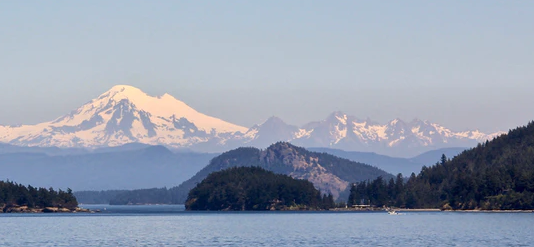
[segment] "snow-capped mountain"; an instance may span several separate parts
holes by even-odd
[[[35,125],[27,125],[15,127],[3,127],[0,131],[0,140],[11,144],[27,146],[87,147],[116,146],[127,143],[136,142],[156,145],[164,144],[176,147],[187,147],[195,144],[208,142],[220,144],[237,134],[245,133],[247,129],[198,112],[184,103],[167,94],[159,97],[150,96],[135,87],[120,85],[114,87],[100,96],[68,114],[58,118],[56,120]]]
[[[473,131],[455,132],[437,124],[415,119],[408,124],[400,119],[395,119],[385,124],[381,124],[374,122],[369,119],[363,120],[348,115],[342,112],[334,112],[323,121],[308,123],[296,132],[301,133],[298,138],[291,139],[292,143],[306,147],[328,147],[346,150],[375,152],[390,155],[405,157],[416,155],[423,152],[435,149],[447,147],[469,147],[474,146],[478,143],[491,139],[504,132],[500,132],[491,134],[485,134],[477,130]]]
[[[157,97],[150,96],[135,87],[120,85],[115,87],[68,114],[51,121],[34,125],[10,126],[0,126],[0,142],[23,146],[64,147],[76,147],[91,148],[117,146],[133,142],[157,145],[165,145],[172,148],[187,148],[198,151],[219,152],[241,146],[252,146],[264,148],[278,141],[287,141],[303,147],[325,147],[343,149],[349,151],[370,151],[389,155],[406,156],[418,154],[429,150],[446,147],[468,147],[492,138],[501,133],[487,134],[477,131],[454,132],[438,124],[416,119],[408,123],[397,118],[385,124],[379,124],[368,119],[362,120],[341,112],[334,112],[324,120],[307,124],[301,127],[289,125],[276,117],[269,118],[266,122],[247,128],[226,122],[222,120],[202,114],[182,102],[167,94]]]

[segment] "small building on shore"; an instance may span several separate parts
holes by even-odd
[[[375,208],[371,205],[365,204],[359,204],[357,205],[352,205],[353,208],[363,210]]]

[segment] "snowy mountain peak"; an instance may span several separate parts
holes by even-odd
[[[114,86],[104,94],[115,94],[122,93],[128,95],[147,95],[143,91],[138,88],[128,85],[118,85]]]
[[[171,103],[173,107],[179,106],[183,108],[182,110],[196,111],[187,105],[183,102],[178,100],[172,96],[166,93],[161,96],[154,97],[149,95],[141,90],[135,87],[127,85],[118,85],[113,87],[109,90],[98,97],[95,101],[107,101],[111,100],[117,102],[126,99],[131,102],[141,106],[145,106],[151,103],[153,108],[155,104]]]
[[[208,132],[214,129],[220,132],[246,132],[246,128],[225,122],[219,119],[208,116],[200,113],[183,102],[168,94],[157,97],[153,97],[134,87],[124,85],[114,86],[114,87],[107,92],[101,95],[98,99],[91,102],[91,106],[109,106],[123,101],[127,102],[138,111],[148,113],[158,121],[158,119],[180,119],[184,118],[196,125],[195,126],[201,130]]]
[[[0,134],[0,140],[14,144],[35,146],[84,147],[115,146],[133,142],[137,142],[156,145],[161,144],[179,147],[187,147],[196,143],[210,141],[217,143],[223,143],[234,135],[247,132],[247,128],[232,124],[219,119],[202,114],[168,94],[157,97],[150,96],[137,88],[125,85],[118,85],[70,113],[51,122],[11,129]]]

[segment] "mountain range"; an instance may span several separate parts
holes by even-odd
[[[395,119],[385,124],[377,123],[369,119],[364,120],[339,112],[332,113],[325,120],[308,123],[300,127],[287,124],[277,117],[271,117],[265,122],[248,128],[234,124],[200,113],[183,102],[168,94],[153,97],[132,86],[118,85],[73,111],[52,121],[34,125],[6,126],[0,125],[0,142],[21,146],[29,146],[71,148],[87,148],[92,149],[119,146],[129,143],[140,143],[152,145],[163,145],[172,149],[187,149],[200,152],[221,152],[241,146],[250,146],[264,148],[278,141],[284,141],[305,147],[325,147],[353,151],[373,152],[402,157],[409,157],[434,149],[449,147],[471,147],[479,143],[493,138],[503,132],[485,134],[477,130],[456,132],[438,124],[416,119],[407,123],[400,119]]]

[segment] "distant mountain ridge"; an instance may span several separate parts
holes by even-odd
[[[65,155],[55,152],[51,155],[35,152],[39,149],[26,153],[24,148],[17,152],[0,153],[0,180],[9,180],[24,184],[32,184],[46,188],[51,187],[64,189],[70,188],[76,191],[89,190],[136,189],[171,186],[175,186],[188,179],[205,166],[217,154],[199,153],[174,153],[162,146],[135,147],[128,146],[118,148],[118,150],[103,150],[92,153],[75,154]]]
[[[502,132],[486,134],[476,130],[471,131],[455,132],[438,124],[416,119],[407,123],[397,118],[384,125],[369,120],[362,120],[341,112],[334,112],[324,120],[309,123],[301,127],[289,125],[277,117],[271,117],[265,122],[249,128],[240,126],[200,113],[182,102],[167,94],[157,97],[153,97],[132,86],[118,85],[70,113],[51,121],[34,125],[10,126],[0,126],[0,142],[22,146],[59,147],[66,148],[102,148],[120,146],[129,143],[140,143],[152,145],[163,145],[175,149],[183,148],[205,152],[220,152],[242,146],[251,146],[264,148],[278,141],[287,141],[303,147],[324,147],[355,151],[364,151],[404,157],[416,155],[426,151],[447,147],[469,147],[493,138]]]

